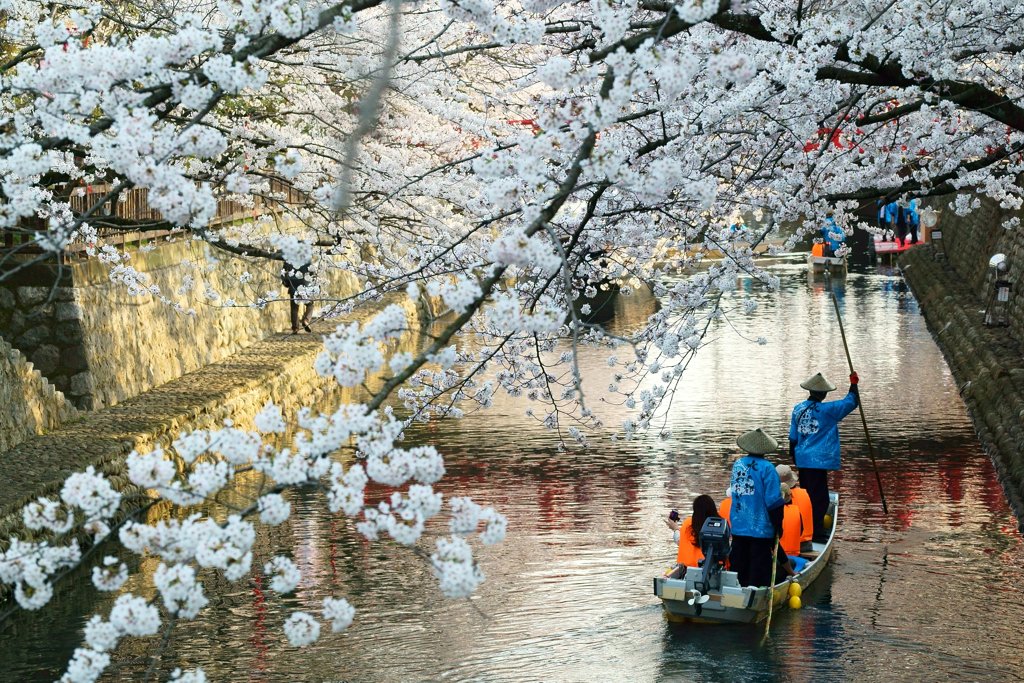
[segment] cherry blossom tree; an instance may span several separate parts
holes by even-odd
[[[251,469],[271,482],[249,506],[221,522],[199,513],[150,525],[130,521],[111,530],[122,496],[91,469],[71,476],[58,496],[25,507],[25,526],[52,534],[47,541],[10,540],[0,558],[0,581],[12,586],[21,609],[43,609],[57,580],[83,561],[83,548],[68,539],[79,529],[160,558],[154,601],[123,593],[109,614],[93,616],[64,678],[90,681],[102,674],[119,639],[156,633],[198,613],[206,603],[200,572],[214,570],[235,581],[251,573],[255,524],[280,525],[291,513],[287,490],[317,489],[330,511],[350,517],[364,536],[408,546],[431,563],[445,596],[467,596],[484,580],[468,539],[497,543],[506,531],[501,513],[461,497],[447,500],[450,533],[429,552],[418,549],[426,523],[446,507],[432,487],[445,471],[435,447],[402,448],[397,441],[410,421],[434,419],[489,405],[497,391],[539,400],[538,416],[562,444],[586,444],[586,431],[603,427],[588,406],[574,352],[581,343],[607,345],[611,393],[637,413],[620,431],[660,429],[666,405],[713,321],[732,312],[724,297],[744,272],[772,290],[778,281],[757,264],[757,253],[785,250],[821,223],[830,208],[842,229],[866,228],[859,217],[876,202],[953,195],[952,210],[969,212],[980,192],[1019,209],[1024,162],[1023,9],[1016,0],[778,0],[404,1],[400,0],[83,3],[5,0],[3,29],[0,229],[27,232],[49,253],[83,241],[134,292],[159,294],[104,237],[123,231],[173,230],[236,255],[280,261],[284,269],[343,270],[355,274],[363,290],[351,298],[320,290],[337,316],[383,296],[436,297],[451,312],[420,354],[387,353],[387,342],[410,328],[401,307],[391,305],[365,324],[342,323],[326,339],[315,369],[346,387],[360,386],[369,373],[384,373],[384,385],[363,403],[331,409],[311,405],[289,417],[268,405],[252,430],[225,427],[182,435],[171,447],[129,457],[131,480],[178,507],[193,509]],[[590,319],[601,288],[651,286],[662,307],[628,336],[615,336]],[[302,198],[279,206],[289,220],[258,219],[242,226],[212,227],[217,199],[282,201],[273,183],[284,178]],[[320,616],[297,612],[284,625],[293,646],[314,642],[325,624],[343,631],[356,613],[340,596],[325,600]],[[137,221],[102,215],[103,204],[143,188],[162,220]],[[275,592],[289,593],[299,582],[296,565],[282,554],[262,564]],[[119,590],[128,567],[111,558],[96,561],[92,578],[99,589]],[[111,188],[82,210],[72,208],[72,195],[94,181]],[[371,480],[395,490],[383,504],[367,505],[363,493]],[[299,431],[289,446],[278,438],[290,423]],[[0,265],[9,273],[24,263],[8,255]],[[175,680],[203,680],[195,671],[174,673]],[[331,456],[351,452],[347,467]]]

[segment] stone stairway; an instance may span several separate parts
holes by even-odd
[[[0,455],[0,551],[7,547],[5,540],[13,535],[25,539],[37,536],[22,525],[21,508],[38,497],[57,495],[67,475],[91,465],[106,475],[124,497],[118,521],[140,510],[151,498],[129,482],[124,459],[134,449],[148,449],[158,444],[166,444],[185,430],[218,427],[228,418],[244,427],[269,400],[288,409],[333,392],[342,395],[335,381],[318,377],[313,370],[313,361],[322,348],[322,335],[331,332],[339,321],[314,324],[313,334],[276,334],[252,345],[223,360],[190,373],[113,406],[80,415],[51,432],[28,439]],[[391,301],[363,305],[347,322],[371,317]],[[410,321],[417,321],[418,311],[408,310]]]

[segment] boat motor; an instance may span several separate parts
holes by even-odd
[[[721,573],[729,556],[731,545],[731,534],[729,526],[725,519],[718,517],[710,517],[705,520],[699,534],[700,547],[703,553],[701,588],[702,592],[706,593],[713,589],[721,589]]]

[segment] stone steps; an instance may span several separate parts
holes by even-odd
[[[10,449],[27,439],[54,429],[68,420],[75,418],[78,414],[77,410],[56,387],[47,380],[31,361],[4,339],[0,338],[0,406],[5,407],[0,412],[0,452]]]
[[[57,495],[67,476],[90,465],[104,473],[124,496],[120,519],[137,512],[151,497],[127,481],[125,458],[134,449],[148,449],[158,444],[166,445],[183,430],[219,427],[228,418],[245,427],[266,402],[272,400],[287,409],[331,392],[343,396],[335,381],[318,377],[312,369],[313,361],[322,348],[322,335],[330,333],[341,320],[314,324],[314,333],[300,335],[278,334],[251,345],[229,357],[108,408],[83,414],[52,432],[29,439],[0,455],[0,550],[6,549],[5,540],[13,535],[30,540],[38,536],[22,525],[21,508],[38,497]],[[369,318],[391,302],[410,301],[405,296],[365,305],[343,322]],[[407,313],[414,328],[419,317],[419,313],[410,303]]]

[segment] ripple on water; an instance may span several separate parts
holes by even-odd
[[[764,643],[761,627],[700,627],[667,623],[650,583],[675,558],[670,534],[661,520],[671,507],[685,512],[696,494],[723,495],[738,434],[756,425],[784,438],[792,404],[803,398],[797,384],[815,370],[841,381],[848,374],[832,307],[822,283],[808,280],[803,268],[782,266],[782,296],[768,297],[744,278],[735,295],[760,301],[756,314],[729,317],[733,328],[720,327],[688,371],[669,417],[672,439],[643,438],[627,442],[595,437],[590,452],[558,453],[544,430],[522,414],[527,404],[507,401],[463,420],[414,428],[409,441],[435,441],[446,455],[448,474],[440,487],[498,507],[510,518],[507,542],[479,553],[488,580],[473,600],[442,600],[426,564],[400,549],[364,543],[344,521],[331,519],[314,500],[292,499],[303,515],[272,532],[260,531],[257,567],[281,545],[290,550],[306,577],[295,595],[279,599],[263,583],[211,584],[212,607],[196,623],[182,624],[167,665],[202,665],[214,680],[387,682],[392,681],[766,681],[1019,680],[1024,674],[1019,651],[1024,579],[1024,550],[991,465],[979,446],[953,380],[900,279],[884,273],[852,273],[836,286],[889,505],[885,515],[857,416],[843,424],[844,470],[832,480],[842,497],[836,561],[804,595],[804,610],[779,612]],[[0,631],[0,657],[7,680],[51,680],[80,638],[82,610],[109,609],[110,600],[81,583],[41,614],[23,615]],[[306,651],[282,647],[281,623],[292,609],[315,610],[326,595],[345,595],[360,609],[355,624],[342,636],[327,634]],[[580,364],[589,385],[588,403],[613,426],[627,415],[620,407],[599,400],[609,372],[600,353],[585,349]],[[144,667],[126,660],[156,645],[150,639],[118,653],[121,678],[135,678]],[[633,320],[651,310],[640,295],[619,304],[623,320]],[[772,342],[763,347],[746,340],[764,335]]]

